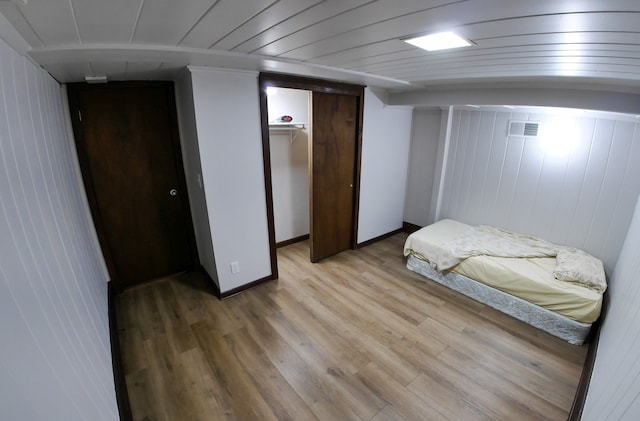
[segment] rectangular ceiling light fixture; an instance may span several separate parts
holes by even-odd
[[[404,40],[406,42],[428,51],[434,51],[464,47],[472,45],[472,43],[451,32],[442,32],[428,35]]]

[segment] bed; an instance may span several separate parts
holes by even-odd
[[[472,226],[450,219],[444,219],[411,234],[405,242],[404,251],[409,269],[426,277],[573,344],[583,344],[589,333],[592,323],[599,318],[606,283],[602,262],[580,250],[557,245],[538,239],[487,226]]]

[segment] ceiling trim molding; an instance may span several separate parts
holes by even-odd
[[[611,112],[636,115],[640,115],[640,94],[610,91],[563,88],[552,87],[524,88],[511,87],[505,88],[486,88],[439,90],[436,91],[424,89],[416,91],[389,93],[389,105],[411,105],[417,107],[462,106],[470,104],[485,106],[495,106],[508,105],[512,106],[553,107]]]
[[[208,73],[214,72],[215,73],[238,73],[250,75],[257,77],[259,76],[260,72],[251,70],[241,70],[225,68],[214,67],[204,66],[200,66],[188,65],[187,68],[190,72],[195,73],[199,72]]]
[[[361,72],[284,58],[225,51],[166,46],[131,44],[81,44],[68,46],[40,47],[32,48],[29,52],[29,56],[46,68],[48,64],[93,62],[159,62],[180,67],[190,65],[197,67],[213,67],[252,71],[268,71],[337,80],[386,88],[405,89],[414,85],[405,81]]]

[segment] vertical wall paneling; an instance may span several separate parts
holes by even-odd
[[[0,378],[0,404],[3,419],[89,419],[112,420],[118,419],[111,364],[107,310],[107,286],[100,253],[95,244],[85,199],[78,183],[76,167],[65,124],[63,101],[59,85],[45,73],[0,41],[0,322],[3,339],[0,354],[3,374]]]
[[[640,184],[635,181],[640,177],[640,170],[635,163],[640,161],[640,149],[634,141],[639,135],[638,121],[629,116],[609,113],[575,112],[547,109],[520,109],[516,112],[502,111],[487,107],[483,109],[457,109],[453,111],[450,130],[450,140],[439,218],[454,218],[470,224],[489,224],[541,237],[554,242],[582,248],[602,259],[608,271],[614,268],[640,189]],[[540,137],[506,136],[510,119],[540,122]],[[576,135],[577,144],[569,155],[557,156],[544,150],[544,141],[546,135],[556,143]]]
[[[361,243],[401,228],[403,222],[411,133],[412,107],[388,107],[367,87],[365,93],[360,198],[357,242]]]
[[[582,416],[583,421],[610,420],[635,420],[640,418],[640,389],[638,381],[640,377],[640,361],[637,357],[637,351],[640,346],[640,308],[637,304],[640,300],[640,261],[636,253],[640,248],[640,201],[637,206],[618,260],[612,275],[609,290],[610,305],[602,326],[598,351]]]

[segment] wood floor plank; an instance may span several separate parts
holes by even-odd
[[[398,414],[390,405],[386,405],[371,421],[407,421],[403,417]]]
[[[473,375],[473,371],[464,371],[464,365],[454,366],[439,363],[440,357],[434,358],[426,356],[417,349],[412,347],[405,350],[403,356],[421,368],[422,373],[409,387],[417,393],[421,391],[437,398],[432,404],[441,412],[459,419],[512,419],[516,413],[518,420],[530,420],[541,419],[539,415],[525,407],[519,406],[510,399],[505,399],[501,393],[496,393],[495,386],[486,382],[477,382],[477,377]],[[441,355],[451,349],[447,348]],[[434,393],[428,393],[430,389]]]
[[[520,362],[511,360],[496,350],[477,342],[471,337],[463,332],[461,333],[450,329],[428,318],[421,326],[426,331],[438,336],[445,335],[451,347],[468,356],[489,371],[498,372],[507,379],[522,386],[531,393],[545,400],[551,405],[555,405],[561,408],[572,400],[571,395],[571,390],[557,386],[553,381],[543,376],[535,370],[524,365]],[[548,388],[551,383],[555,387]]]
[[[245,328],[226,334],[225,339],[233,352],[258,389],[263,398],[271,408],[278,420],[313,420],[317,418],[278,370],[270,361],[261,348],[253,339]]]
[[[573,346],[408,270],[401,250],[407,234],[399,234],[357,250],[349,250],[316,263],[310,263],[308,240],[277,249],[280,278],[221,301],[205,277],[193,271],[120,294],[116,300],[122,357],[134,420],[350,420],[397,421],[451,419],[564,420],[569,412],[588,346]]]
[[[349,352],[357,351],[360,356],[359,361],[374,361],[390,375],[401,383],[406,385],[418,375],[416,368],[407,363],[389,348],[361,329],[353,325],[344,323],[342,319],[337,315],[311,298],[307,298],[298,304],[307,311],[308,311],[313,318],[321,321],[325,324],[336,327],[334,333],[341,336],[345,344],[346,349],[352,350]],[[286,296],[288,293],[280,291],[279,296]],[[344,356],[344,350],[338,354]],[[359,364],[358,369],[365,365]]]
[[[484,365],[479,364],[473,359],[459,352],[453,348],[446,348],[437,358],[448,366],[453,368],[468,377],[482,389],[490,392],[499,397],[502,402],[506,402],[511,408],[509,414],[511,419],[517,413],[517,417],[554,420],[566,420],[571,403],[567,403],[565,408],[559,408],[540,397],[532,393],[517,381],[509,380],[502,370],[495,371]]]
[[[194,420],[202,419],[204,413],[208,419],[227,419],[231,418],[232,413],[226,410],[220,398],[220,391],[209,369],[209,364],[200,349],[195,348],[185,352],[178,357],[179,361],[179,368],[182,374],[182,382],[185,386],[188,403]]]
[[[358,347],[351,346],[350,342],[351,338],[349,334],[344,331],[344,326],[340,324],[331,323],[319,317],[319,313],[314,313],[302,302],[298,302],[289,294],[285,291],[281,291],[271,295],[274,301],[277,302],[283,314],[288,318],[295,320],[296,324],[308,334],[315,341],[331,354],[340,355],[344,363],[343,367],[352,374],[358,371],[358,369],[368,363],[369,359]],[[328,311],[321,314],[330,318]]]
[[[207,360],[211,373],[223,392],[220,401],[226,402],[226,406],[238,419],[277,420],[277,418],[251,381],[249,377],[237,360],[231,349],[227,345],[226,341],[214,331],[210,330],[206,324],[198,322],[191,327]]]
[[[389,378],[384,371],[379,368],[372,362],[361,370],[358,375],[363,381],[369,387],[382,397],[398,413],[407,421],[418,420],[454,420],[454,418],[448,418],[434,408],[427,404],[424,400],[417,396],[402,385]]]
[[[422,373],[406,388],[413,391],[415,395],[420,396],[432,407],[449,419],[456,420],[494,420],[499,419],[494,410],[480,407],[477,399],[469,400],[460,391],[456,385],[461,381],[458,376],[448,379],[444,379],[440,377],[432,377]]]
[[[319,377],[315,372],[266,320],[257,320],[247,325],[247,329],[252,337],[261,347],[270,361],[278,370],[307,405],[311,407],[319,400],[326,396],[323,383]]]
[[[268,320],[290,345],[298,344],[299,354],[320,377],[324,386],[324,390],[328,392],[331,399],[348,408],[363,419],[370,419],[384,406],[385,402],[368,388],[355,376],[348,372],[342,361],[328,352],[318,343],[292,322],[281,314],[276,314],[269,317]]]

